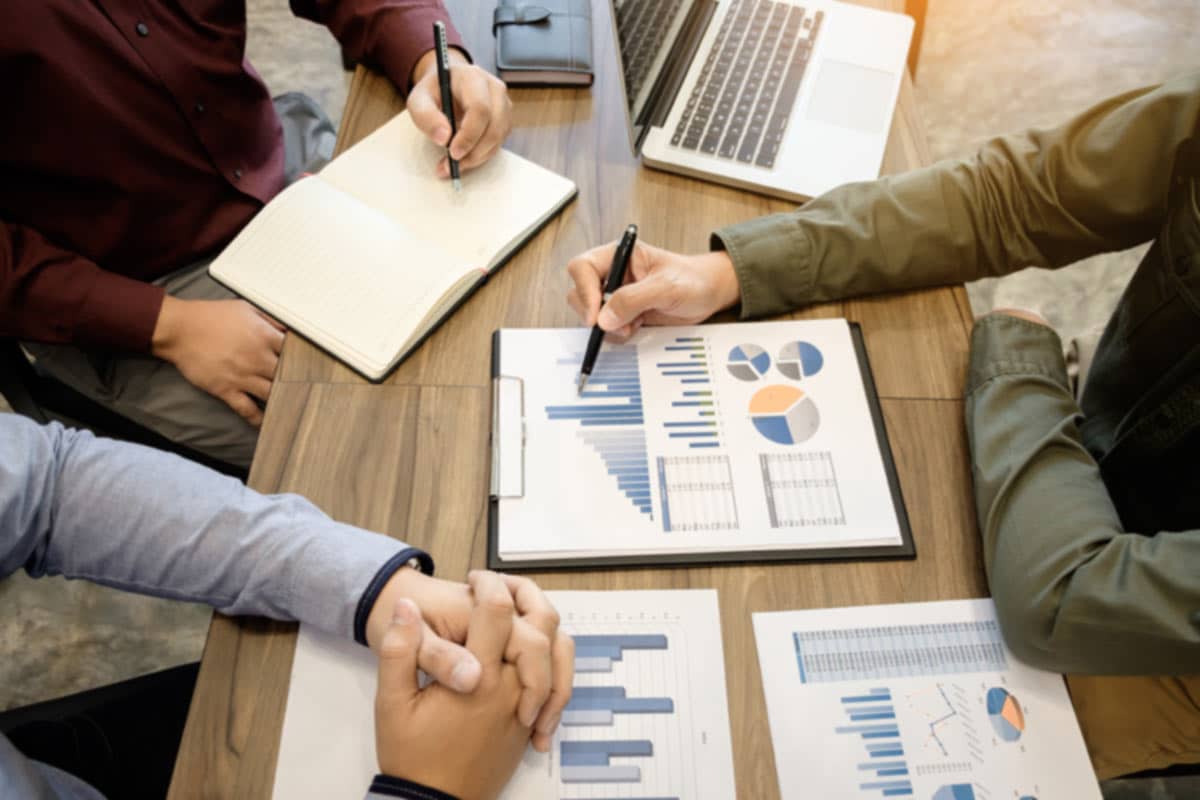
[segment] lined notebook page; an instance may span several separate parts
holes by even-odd
[[[526,233],[556,210],[576,189],[571,181],[503,149],[491,161],[463,176],[463,191],[456,193],[448,180],[437,178],[434,168],[446,151],[427,140],[416,128],[407,112],[403,112],[325,167],[319,177],[388,215],[398,224],[455,254],[462,263],[483,269],[525,238]]]
[[[471,270],[470,265],[423,239],[418,239],[383,215],[317,178],[305,178],[286,189],[254,218],[210,268],[214,278],[234,284],[240,294],[373,377],[385,371],[436,301]]]

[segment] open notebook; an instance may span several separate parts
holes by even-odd
[[[573,182],[503,149],[485,165],[465,175],[461,193],[434,174],[444,150],[425,139],[405,111],[333,161],[320,174],[291,184],[264,208],[209,267],[213,277],[372,380],[381,379],[493,272],[577,194]]]

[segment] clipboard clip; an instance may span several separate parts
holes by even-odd
[[[526,440],[525,395],[523,378],[498,374],[492,378],[492,414],[490,495],[493,499],[522,498],[525,493],[525,450]]]

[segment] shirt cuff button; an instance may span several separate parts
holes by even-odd
[[[147,37],[149,33],[149,29],[147,25],[143,22],[138,22],[135,27],[136,33],[141,37]]]
[[[240,179],[242,176],[242,171],[240,168],[233,171],[233,177],[235,181]]]

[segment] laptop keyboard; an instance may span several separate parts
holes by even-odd
[[[824,14],[821,10],[807,17],[802,7],[766,0],[733,0],[672,136],[671,144],[685,149],[767,168],[774,166]]]
[[[655,58],[659,52],[680,10],[683,0],[627,0],[617,8],[617,27],[624,64],[625,82],[628,100],[632,104],[638,96],[648,77]]]

